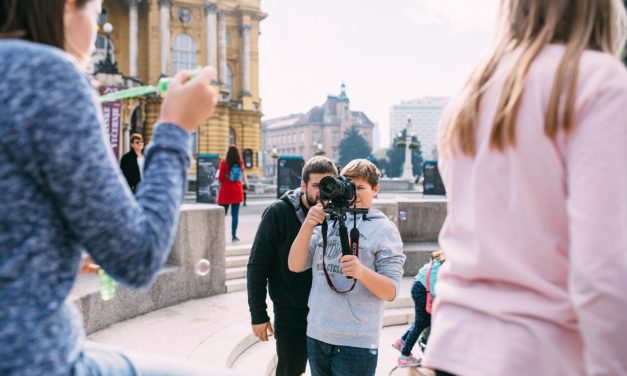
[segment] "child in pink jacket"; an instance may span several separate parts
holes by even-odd
[[[625,43],[625,8],[620,0],[503,0],[501,4],[501,25],[494,51],[472,75],[461,95],[450,103],[442,124],[440,138],[441,171],[449,198],[448,215],[438,241],[448,259],[440,270],[430,338],[423,364],[442,372],[460,375],[627,375],[627,72],[618,57]]]

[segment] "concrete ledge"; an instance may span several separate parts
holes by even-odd
[[[426,263],[430,261],[430,257],[433,252],[439,250],[439,246],[437,242],[406,242],[404,245],[404,252],[407,257],[403,266],[404,272],[404,276],[415,276],[420,268]]]
[[[192,299],[205,297],[225,292],[225,259],[224,212],[222,208],[215,205],[184,205],[181,210],[178,229],[171,253],[168,259],[166,268],[159,272],[153,283],[147,289],[131,290],[118,285],[115,297],[107,302],[100,299],[98,291],[99,287],[97,276],[92,275],[80,276],[69,298],[75,302],[83,317],[86,333],[90,334],[116,323],[127,320],[136,316]],[[210,261],[210,272],[202,277],[195,272],[195,264],[202,259]]]
[[[379,181],[379,185],[382,192],[386,192],[409,191],[415,191],[415,184],[413,180],[403,180],[399,178],[381,178]]]

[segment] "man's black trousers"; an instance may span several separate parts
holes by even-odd
[[[276,371],[276,376],[300,376],[305,372],[307,360],[307,352],[306,329],[302,328],[296,328],[289,326],[283,326],[275,322],[275,330],[276,348],[278,359]]]

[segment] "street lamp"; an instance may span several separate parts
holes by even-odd
[[[316,155],[324,155],[325,153],[324,149],[323,148],[323,144],[321,143],[317,143],[316,147],[317,147],[316,151],[313,153]]]
[[[413,171],[413,167],[411,155],[412,137],[409,131],[411,127],[411,115],[408,115],[407,120],[405,136],[405,161],[403,171],[401,178],[403,180],[407,180],[414,181]]]
[[[112,57],[112,52],[110,48],[111,43],[110,36],[113,30],[113,25],[107,22],[102,27],[106,37],[106,56],[104,61],[99,62],[95,73],[115,74],[119,73],[117,69],[117,63],[114,63]]]

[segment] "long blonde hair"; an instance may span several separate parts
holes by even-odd
[[[445,158],[453,152],[455,143],[462,153],[473,157],[476,152],[476,124],[482,96],[503,55],[512,51],[517,51],[510,73],[506,79],[496,110],[490,135],[490,147],[502,151],[507,146],[515,146],[516,140],[515,125],[530,67],[543,48],[550,43],[564,44],[566,50],[557,68],[545,117],[544,131],[548,138],[554,138],[559,130],[570,131],[574,126],[576,90],[580,57],[585,49],[600,51],[620,57],[626,40],[627,15],[621,0],[500,0],[500,21],[493,49],[484,63],[477,67],[465,85],[458,105],[443,122],[443,130],[439,148]]]

